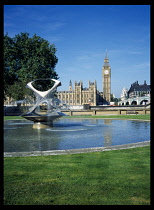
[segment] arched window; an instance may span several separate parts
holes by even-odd
[[[137,105],[137,101],[132,101],[131,105]]]

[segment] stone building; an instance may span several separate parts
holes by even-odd
[[[125,88],[123,88],[121,96],[121,102],[120,100],[118,104],[121,105],[145,105],[146,103],[150,103],[150,96],[151,90],[150,85],[147,85],[145,80],[144,83],[145,84],[139,84],[137,80],[136,82],[132,83],[130,89],[128,90]]]
[[[128,98],[128,89],[124,87],[121,94],[121,99],[122,101]]]
[[[131,85],[131,86],[128,92],[128,98],[139,97],[144,96],[150,94],[150,85],[147,85],[145,80],[144,83],[145,84],[140,85],[139,86],[138,81],[137,81],[132,84]]]
[[[112,101],[111,100],[111,70],[108,57],[107,55],[107,51],[106,53],[106,56],[104,60],[104,64],[102,70],[103,86],[103,98],[108,102]]]
[[[99,92],[97,90],[97,86],[96,81],[92,82],[89,81],[89,87],[87,88],[83,88],[83,83],[82,81],[78,82],[75,81],[74,86],[74,90],[73,88],[71,80],[70,81],[69,86],[69,90],[67,91],[57,91],[57,96],[60,101],[64,104],[71,105],[80,105],[89,104],[93,106],[97,105],[100,99]]]

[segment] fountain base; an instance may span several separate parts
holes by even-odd
[[[49,128],[53,126],[53,121],[49,121],[51,122],[34,122],[33,127],[33,129],[44,129]]]

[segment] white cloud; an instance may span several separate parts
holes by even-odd
[[[130,51],[127,53],[131,54],[135,54],[135,55],[139,54],[143,54],[143,52],[141,51]]]
[[[141,63],[137,64],[134,65],[135,68],[142,68],[140,69],[146,68],[150,68],[150,63],[146,62],[145,63]]]
[[[80,53],[79,51],[80,55],[76,56],[76,59],[79,61],[91,61],[95,59],[102,58],[100,57],[104,58],[105,57],[105,53],[104,56],[102,52],[100,53],[96,51],[98,50],[94,50],[97,52],[80,51]]]
[[[62,28],[65,24],[66,26],[66,23],[60,21],[58,22],[50,22],[52,21],[41,24],[43,23],[40,24],[37,24],[37,27],[41,27],[39,28],[46,31],[45,32],[55,31]]]

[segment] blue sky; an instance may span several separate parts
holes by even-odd
[[[88,81],[97,81],[97,88],[102,92],[102,67],[104,63],[105,54],[107,48],[109,61],[111,68],[111,91],[116,97],[120,97],[123,87],[127,87],[129,90],[131,83],[132,83],[138,80],[139,84],[143,84],[145,79],[149,85],[150,83],[150,5],[66,5],[4,5],[4,35],[7,31],[10,37],[13,37],[21,32],[28,32],[32,37],[35,33],[39,36],[47,40],[52,44],[54,43],[57,49],[56,55],[58,58],[58,63],[55,69],[59,76],[59,80],[62,82],[62,86],[57,89],[60,90],[68,90],[69,81],[71,79],[74,86],[74,81],[83,81],[83,86],[88,88]]]

